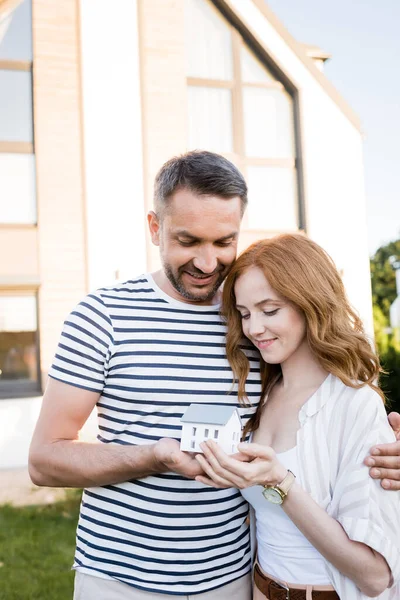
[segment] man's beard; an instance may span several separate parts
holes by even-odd
[[[218,276],[215,283],[211,289],[204,290],[203,292],[193,293],[186,288],[182,280],[182,274],[185,269],[181,267],[178,271],[177,276],[174,272],[171,266],[167,263],[163,261],[163,269],[170,283],[181,296],[186,299],[195,302],[205,302],[212,299],[215,296],[223,282],[227,274],[228,270],[227,268],[221,268],[218,272]],[[205,274],[191,266],[188,271],[192,273]],[[199,284],[201,281],[199,278]]]

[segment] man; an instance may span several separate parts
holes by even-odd
[[[256,350],[245,347],[251,367],[246,389],[251,406],[239,406],[232,388],[232,374],[224,352],[224,326],[218,313],[219,289],[235,258],[240,224],[247,201],[247,187],[239,171],[223,157],[207,152],[193,152],[165,163],[155,181],[155,210],[147,216],[153,243],[160,247],[162,270],[88,295],[66,320],[31,447],[30,470],[33,481],[40,485],[85,487],[77,533],[75,600],[130,599],[182,598],[248,600],[250,596],[250,558],[248,532],[245,522],[248,508],[236,489],[220,490],[204,487],[193,479],[201,471],[195,458],[179,451],[180,419],[189,403],[219,403],[238,407],[244,423],[253,412],[260,395],[260,379]],[[78,433],[96,404],[98,411],[100,444],[78,442]],[[375,466],[391,467],[388,476],[399,480],[400,443],[380,451],[388,457],[374,456]],[[387,475],[383,468],[380,477]]]

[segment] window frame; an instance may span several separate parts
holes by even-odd
[[[33,130],[33,142],[23,142],[0,140],[0,153],[35,154],[34,145],[34,127]],[[32,117],[32,127],[34,122],[33,113],[33,63],[28,61],[10,60],[4,60],[0,59],[0,70],[17,71],[26,71],[31,73],[31,77]]]
[[[203,0],[210,3],[225,21],[231,32],[232,47],[233,81],[195,77],[186,77],[187,86],[208,88],[219,87],[232,90],[232,127],[233,153],[220,152],[228,159],[232,161],[247,178],[247,167],[255,166],[276,167],[291,169],[295,172],[296,191],[295,206],[297,227],[299,231],[306,231],[304,178],[300,122],[300,92],[253,37],[243,24],[222,0]],[[285,90],[292,99],[293,136],[294,140],[294,158],[273,158],[251,157],[246,156],[243,103],[243,89],[251,87],[269,89],[278,89]],[[241,52],[244,45],[276,79],[276,81],[255,83],[248,83],[242,81]],[[245,212],[243,223],[243,230],[257,231],[248,227],[248,219]],[[276,230],[267,229],[268,233]]]
[[[35,138],[34,115],[34,84],[33,61],[26,60],[0,59],[0,70],[17,71],[26,71],[31,73],[31,96],[32,134],[32,142],[25,142],[0,140],[0,154],[30,154],[35,155]],[[35,222],[26,222],[11,223],[0,221],[0,229],[11,227],[37,227],[37,183],[35,183],[35,196],[34,200],[36,209],[36,217]],[[0,7],[0,11],[7,8],[7,2],[4,7]],[[32,28],[32,19],[31,21],[31,30]],[[35,172],[36,174],[36,165]]]
[[[35,346],[37,361],[36,374],[37,380],[33,381],[29,380],[25,381],[11,380],[4,385],[5,382],[0,380],[0,401],[9,399],[26,398],[40,396],[42,395],[42,381],[40,361],[40,332],[39,309],[39,291],[38,286],[26,285],[22,284],[20,285],[16,284],[11,286],[0,285],[0,296],[32,296],[35,298],[36,310],[36,324],[37,322],[35,341]]]

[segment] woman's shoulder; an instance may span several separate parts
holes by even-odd
[[[333,394],[330,399],[330,411],[322,422],[328,424],[325,428],[326,437],[336,446],[340,447],[347,446],[355,452],[354,457],[357,461],[359,457],[353,448],[357,447],[362,448],[361,452],[365,452],[367,448],[380,443],[389,443],[394,441],[394,435],[388,421],[383,399],[377,391],[361,382],[354,382],[361,387],[353,387],[346,384],[336,377]]]
[[[386,414],[383,400],[379,393],[369,385],[359,381],[354,381],[354,387],[346,384],[337,377],[332,375],[334,382],[334,392],[331,396],[331,408],[336,412],[340,410],[347,413],[349,417],[352,414],[363,420],[369,420],[373,417],[381,416]]]

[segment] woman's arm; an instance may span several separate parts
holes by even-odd
[[[290,490],[282,505],[283,510],[314,547],[333,565],[342,573],[353,581],[364,595],[374,597],[380,594],[389,586],[391,579],[391,573],[388,565],[383,556],[373,550],[368,545],[350,540],[343,528],[336,520],[328,515],[296,482]]]
[[[335,519],[329,516],[297,483],[292,486],[283,504],[282,508],[298,528],[318,551],[341,572],[352,580],[365,595],[373,597],[381,593],[389,586],[391,579],[391,572],[385,559],[367,545],[350,540],[343,528]],[[273,449],[259,444],[241,444],[239,448],[241,453],[247,455],[250,462],[240,462],[227,455],[214,442],[210,441],[201,446],[205,454],[196,457],[209,478],[197,477],[198,481],[218,487],[236,487],[240,489],[256,485],[277,485],[284,479],[287,471],[279,462]]]

